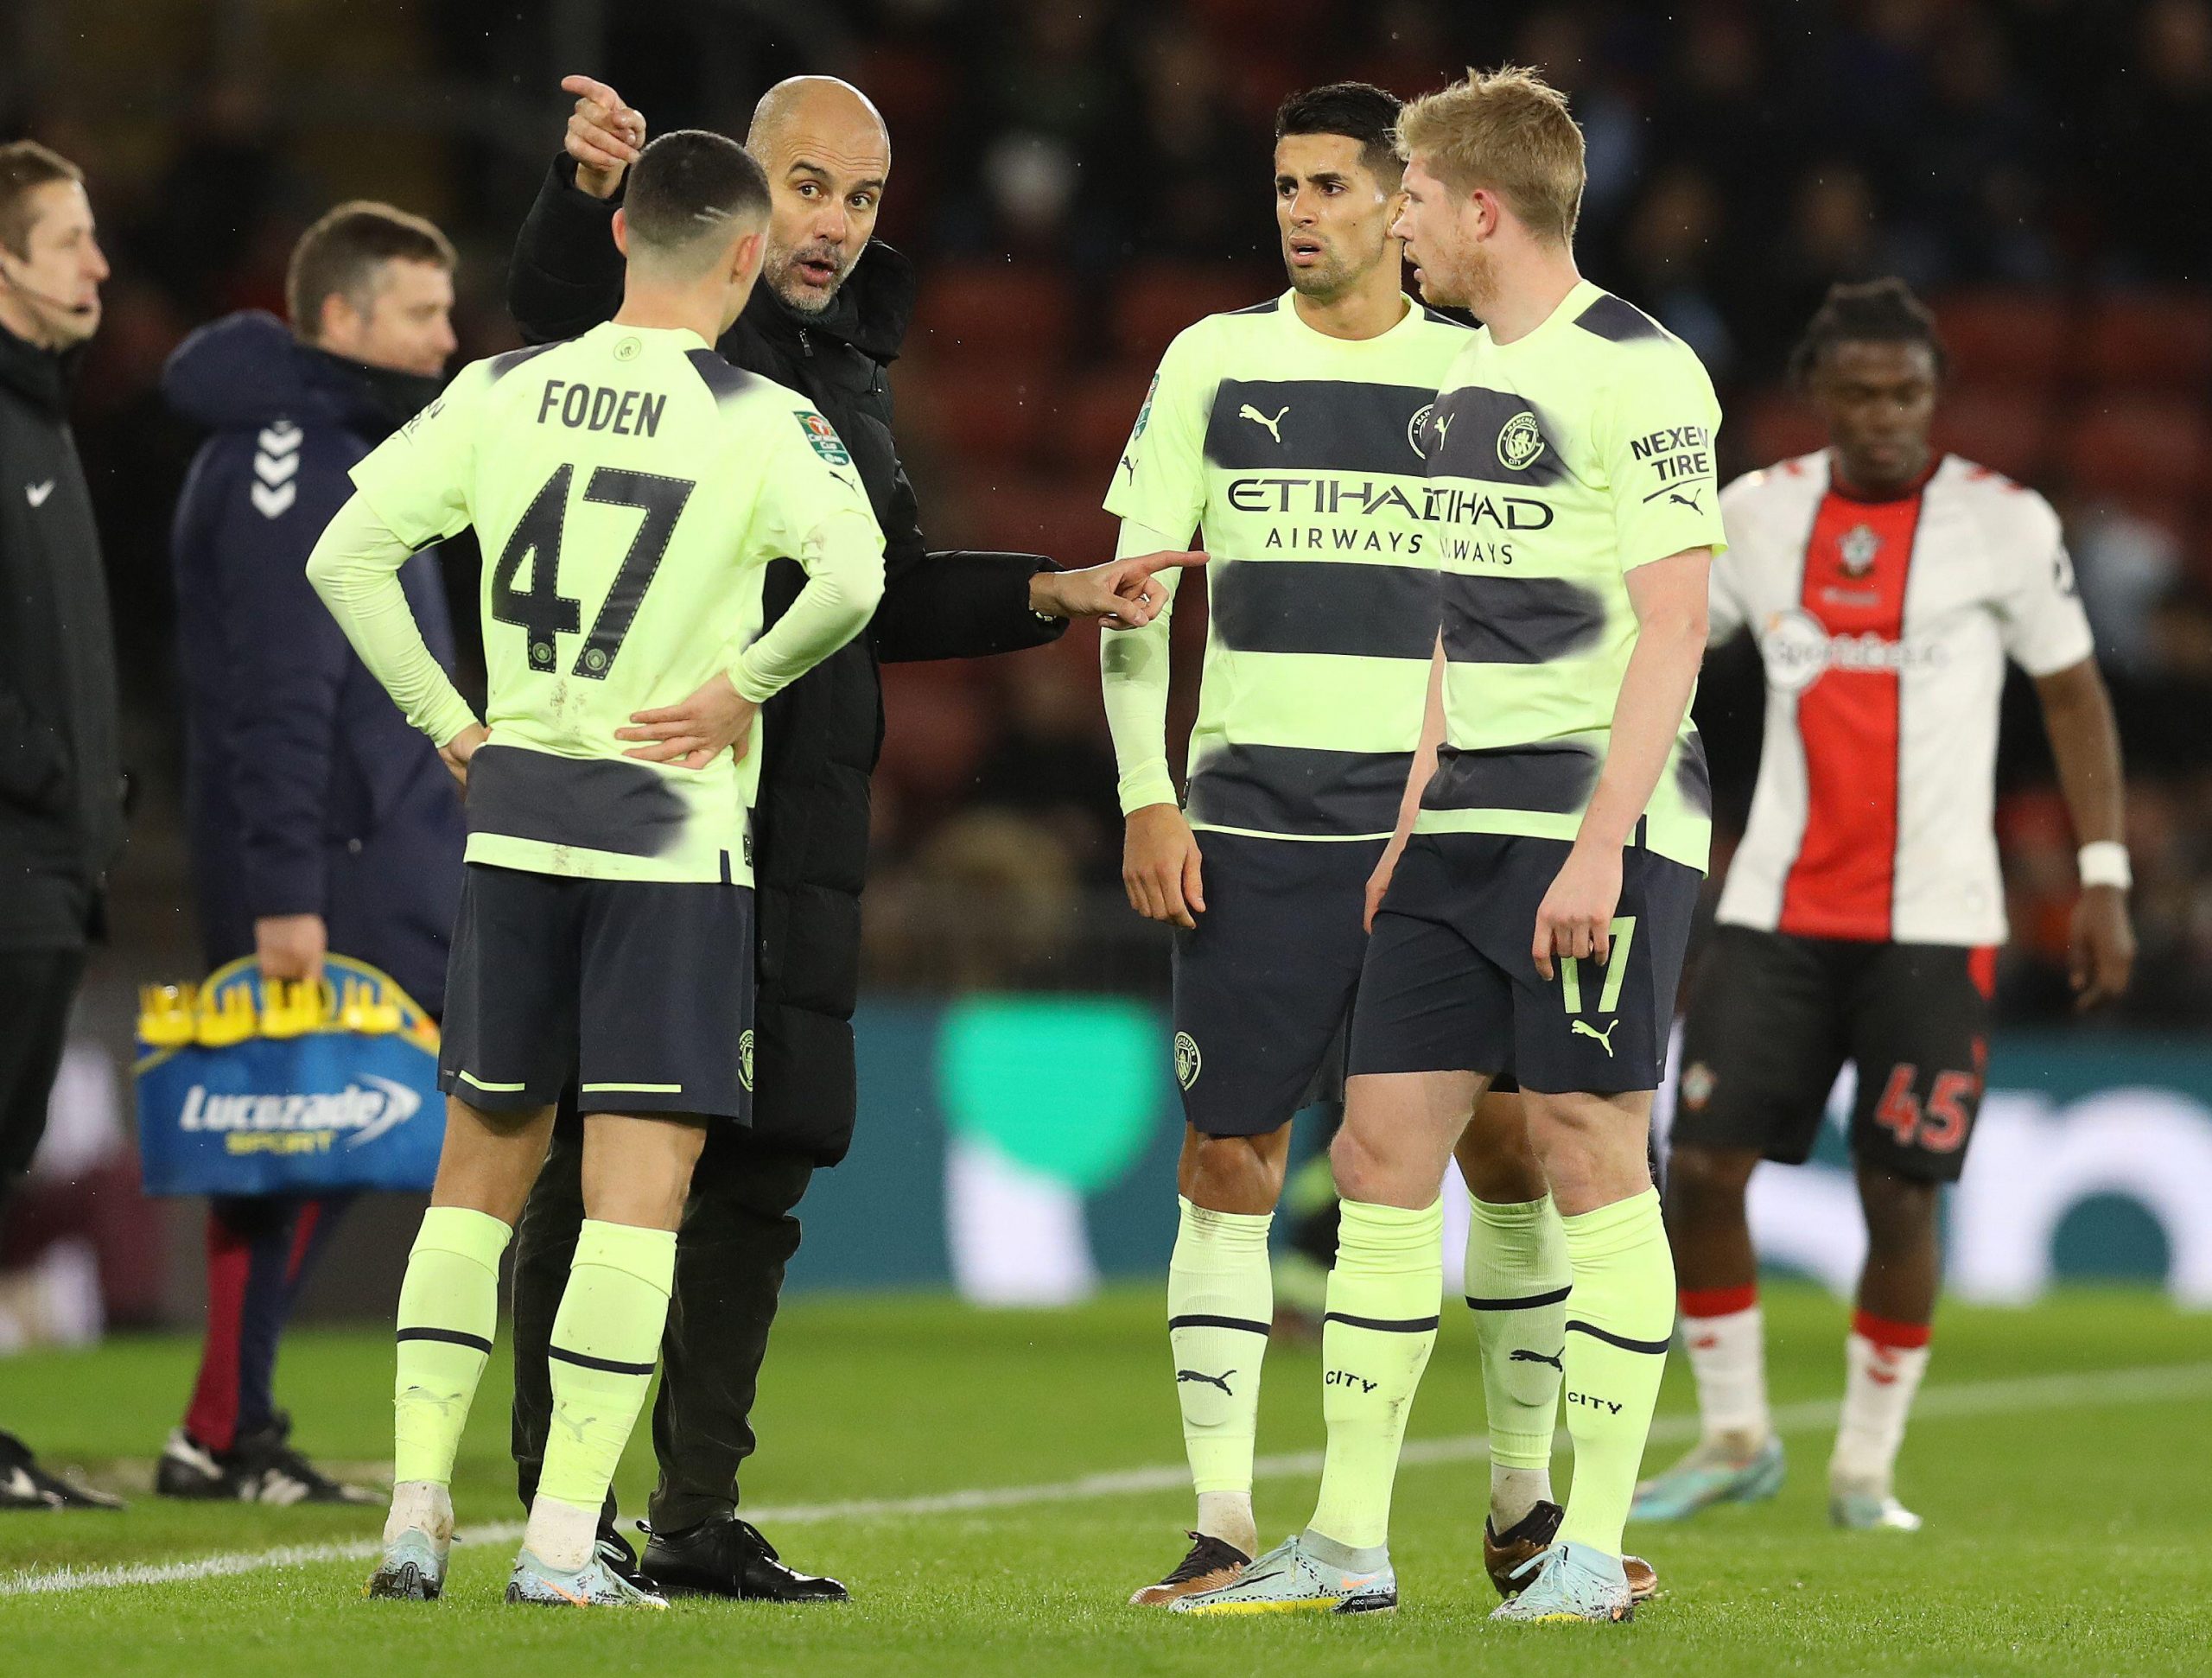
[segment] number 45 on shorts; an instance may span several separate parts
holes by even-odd
[[[1875,1111],[1874,1122],[1892,1135],[1900,1147],[1918,1147],[1931,1153],[1947,1154],[1957,1151],[1967,1139],[1980,1081],[1974,1074],[1950,1071],[1937,1075],[1924,1109],[1915,1093],[1919,1068],[1911,1063],[1902,1063],[1892,1066]]]

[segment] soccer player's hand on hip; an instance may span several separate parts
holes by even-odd
[[[1083,570],[1039,573],[1031,582],[1032,608],[1048,616],[1070,619],[1099,618],[1109,629],[1134,629],[1153,622],[1165,605],[1169,594],[1153,580],[1163,570],[1206,564],[1208,556],[1200,551],[1166,551],[1143,556],[1133,556]]]
[[[468,766],[475,753],[488,738],[488,729],[482,723],[472,723],[440,748],[440,757],[465,792],[468,777]]]
[[[679,704],[633,713],[630,726],[616,730],[617,740],[640,742],[625,753],[626,757],[698,770],[705,767],[724,751],[733,751],[741,760],[747,750],[758,706],[738,693],[726,674],[718,673]]]
[[[1548,982],[1554,976],[1554,957],[1607,959],[1612,922],[1622,887],[1623,872],[1621,849],[1577,841],[1541,903],[1537,914],[1532,952],[1538,974]]]
[[[2126,893],[2115,887],[2086,887],[2081,893],[2073,914],[2070,940],[2069,973],[2077,1010],[2087,1010],[2119,998],[2127,988],[2136,953],[2136,941],[2128,914]]]
[[[646,140],[645,123],[641,114],[626,105],[613,87],[587,76],[570,75],[561,82],[562,89],[576,96],[575,106],[568,124],[564,149],[575,162],[577,187],[595,198],[607,198],[616,190],[628,165],[635,162]]]
[[[1145,805],[1128,814],[1126,823],[1123,879],[1131,906],[1147,918],[1195,929],[1195,916],[1204,912],[1200,849],[1180,810],[1172,803]]]

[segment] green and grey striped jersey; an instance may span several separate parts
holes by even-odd
[[[1480,330],[1465,341],[1429,418],[1427,462],[1442,583],[1447,731],[1437,774],[1426,790],[1415,830],[1502,833],[1573,839],[1608,750],[1617,699],[1638,631],[1624,576],[1637,567],[1697,548],[1726,549],[1714,479],[1713,439],[1721,418],[1709,378],[1693,351],[1640,311],[1585,280],[1535,330],[1504,346]],[[1669,763],[1643,817],[1637,842],[1700,870],[1708,862],[1711,801],[1702,747],[1686,714]]]
[[[1104,503],[1108,511],[1179,544],[1198,526],[1208,554],[1209,632],[1191,752],[1187,810],[1192,827],[1296,839],[1344,840],[1389,834],[1418,737],[1439,619],[1437,562],[1422,454],[1425,423],[1439,385],[1471,333],[1412,301],[1398,325],[1370,340],[1333,339],[1305,324],[1288,294],[1251,308],[1205,318],[1181,334],[1166,351]],[[1125,811],[1175,798],[1163,742],[1169,621],[1165,612],[1149,627],[1104,636],[1102,658]]]

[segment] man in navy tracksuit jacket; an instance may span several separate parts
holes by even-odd
[[[178,414],[212,432],[194,461],[176,512],[173,537],[188,741],[187,798],[195,902],[209,968],[251,955],[272,979],[318,976],[326,950],[380,967],[433,1014],[440,1013],[466,835],[456,788],[433,747],[406,721],[352,651],[304,578],[305,559],[328,519],[352,492],[348,469],[435,395],[454,343],[450,325],[452,251],[435,226],[380,205],[346,204],[309,229],[294,254],[287,293],[294,325],[254,311],[205,326],[181,345],[164,372],[163,393]],[[210,1204],[207,1341],[190,1406],[159,1461],[156,1485],[165,1496],[280,1502],[359,1500],[288,1446],[289,1418],[273,1404],[273,1371],[279,1333],[343,1198],[219,1198]],[[412,558],[400,575],[417,624],[449,667],[454,642],[435,551]]]

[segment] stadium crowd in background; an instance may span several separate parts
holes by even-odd
[[[1778,382],[1787,343],[1830,282],[1897,272],[1934,302],[1959,372],[1948,418],[1961,448],[2044,488],[2063,512],[2136,773],[2128,816],[2145,930],[2141,977],[2117,1017],[2175,1025],[2212,1003],[2212,780],[2189,766],[2190,718],[2212,701],[2212,543],[2196,482],[2211,455],[2212,311],[2162,289],[2200,276],[2202,232],[2186,183],[2212,168],[2212,6],[2204,0],[1891,0],[1852,6],[1690,4],[1664,18],[1617,0],[1508,11],[1423,0],[1004,4],[853,0],[810,7],[804,40],[766,15],[645,5],[604,12],[604,73],[660,121],[740,128],[752,93],[792,69],[834,69],[869,90],[901,140],[881,232],[929,274],[897,385],[913,472],[943,543],[1106,553],[1112,530],[1096,506],[1151,365],[1171,333],[1201,311],[1273,296],[1268,225],[1248,195],[1268,166],[1268,118],[1284,88],[1351,74],[1415,93],[1470,62],[1531,61],[1571,95],[1591,139],[1583,244],[1591,276],[1640,300],[1697,348],[1722,388],[1725,471],[1809,446],[1807,414]],[[110,33],[108,50],[163,66],[170,115],[119,120],[92,64],[34,83],[27,67],[0,71],[0,133],[40,132],[92,171],[120,268],[79,393],[79,434],[95,481],[159,487],[107,499],[102,526],[121,614],[127,742],[156,800],[175,799],[174,608],[166,576],[166,512],[191,443],[155,396],[161,361],[191,327],[230,307],[276,304],[292,240],[334,195],[357,188],[438,215],[467,253],[455,322],[468,355],[514,342],[498,292],[515,226],[540,176],[543,106],[527,101],[507,125],[463,111],[553,80],[546,22],[531,9],[488,25],[473,7],[346,14],[347,39],[435,90],[367,146],[340,141],[292,89],[321,38],[271,29],[258,54],[217,57],[213,37],[165,41],[155,13]],[[925,985],[960,980],[958,944],[929,936],[946,893],[971,887],[1059,906],[1019,976],[1157,981],[1112,895],[1118,849],[1103,729],[1088,703],[1089,636],[987,670],[901,671],[888,687],[894,768],[879,780],[872,976]],[[2016,940],[1999,976],[2003,1018],[2063,1018],[2071,845],[2024,692],[2010,710],[1999,812]],[[1722,859],[1749,792],[1758,720],[1756,671],[1720,660],[1699,706],[1715,750]]]

